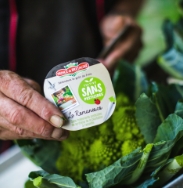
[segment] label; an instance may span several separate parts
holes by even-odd
[[[50,70],[44,82],[44,91],[45,97],[59,108],[68,120],[67,124],[65,124],[62,128],[73,131],[82,129],[102,124],[104,122],[111,116],[114,111],[116,104],[116,99],[112,83],[108,72],[104,65],[100,63],[96,60],[91,58],[80,58],[75,60],[58,65]]]

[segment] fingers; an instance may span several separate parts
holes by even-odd
[[[41,89],[40,85],[36,82],[32,80],[27,78],[23,78],[31,87],[40,93],[41,93]]]
[[[118,60],[122,58],[127,60],[131,62],[132,61],[136,58],[142,46],[141,36],[142,32],[142,30],[138,27],[134,27],[136,28],[132,28],[128,34],[125,39],[121,40],[120,43],[118,43],[112,52],[106,57],[104,61],[105,61],[105,65],[106,65],[108,69],[110,69],[115,66],[118,61]]]
[[[69,133],[67,130],[60,128],[64,122],[64,118],[61,112],[52,104],[39,94],[40,89],[39,85],[35,82],[28,79],[23,79],[15,73],[8,71],[0,71],[0,83],[1,81],[0,90],[0,139],[5,139],[9,140],[26,138],[27,139],[32,138],[36,138],[58,140],[62,140],[68,137]]]
[[[35,114],[43,119],[49,123],[56,127],[60,127],[62,126],[64,122],[64,118],[62,114],[59,109],[49,102],[40,94],[36,91],[20,77],[14,73],[9,71],[3,71],[3,77],[2,75],[2,71],[0,71],[0,82],[2,83],[0,86],[0,90],[4,95],[25,107],[31,111],[35,113],[33,118],[32,119],[32,123],[35,124],[36,122],[35,120],[37,119]],[[44,125],[47,129],[49,126]],[[33,117],[33,113],[30,113],[32,117]],[[50,127],[48,132],[50,132]],[[24,111],[23,108],[22,111]],[[45,131],[47,130],[46,128]]]
[[[124,59],[131,63],[133,63],[136,58],[138,57],[139,53],[143,46],[143,44],[141,40],[137,40],[135,44],[133,44],[134,50],[132,49],[127,50],[125,56],[124,54]]]
[[[118,36],[122,29],[126,27],[127,26],[129,27],[128,32],[129,33],[125,33],[124,37],[118,42],[114,48],[108,55],[105,59],[102,60],[104,64],[111,73],[116,67],[117,62],[122,58],[130,62],[132,62],[137,56],[142,46],[142,40],[141,38],[142,34],[142,30],[131,17],[127,16],[117,15],[110,15],[106,17],[102,23],[101,30],[103,35],[104,45],[110,45],[111,42]]]
[[[0,136],[1,140],[10,140],[11,137],[11,140],[24,139],[31,139],[36,138],[48,140],[56,140],[60,141],[64,140],[69,136],[69,132],[64,130],[63,129],[64,133],[65,134],[61,134],[63,135],[58,139],[49,138],[48,136],[48,138],[42,137],[39,135],[37,135],[29,131],[24,130],[20,128],[13,126],[14,127],[12,131],[4,129],[1,128],[0,131]]]
[[[109,15],[111,16],[107,16],[107,18],[103,20],[103,22],[101,24],[101,32],[103,37],[104,45],[107,46],[110,44],[111,40],[117,37],[119,32],[121,31],[121,29],[125,27],[126,23],[125,17],[124,17],[120,15]]]
[[[14,101],[6,97],[4,94],[0,93],[0,125],[5,129],[7,129],[13,132],[17,133],[17,131],[20,131],[20,135],[22,134],[20,130],[25,130],[26,132],[24,133],[31,132],[32,132],[32,136],[40,135],[41,138],[49,139],[53,138],[56,139],[60,139],[64,134],[64,130],[60,128],[55,128],[49,123],[30,110],[20,105]]]

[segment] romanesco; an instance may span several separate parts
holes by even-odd
[[[121,107],[116,111],[115,112],[112,117],[113,125],[113,129],[115,133],[117,139],[122,141],[136,137],[138,138],[142,136],[140,133],[139,129],[136,122],[135,113],[135,107],[131,106],[126,106],[128,107]]]
[[[121,156],[120,152],[118,152],[120,149],[121,143],[116,140],[115,141],[115,137],[105,136],[103,137],[101,136],[92,143],[89,152],[88,150],[88,154],[89,164],[92,166],[93,170],[98,170],[109,165],[113,162],[117,160]]]
[[[121,93],[118,95],[117,94],[116,101],[116,108],[114,109],[118,110],[120,107],[129,106],[131,104],[129,99],[125,94]]]
[[[128,154],[137,148],[144,145],[144,139],[140,132],[136,122],[135,115],[135,107],[130,105],[129,99],[123,94],[117,97],[117,101],[118,105],[114,113],[110,119],[101,125],[86,129],[74,132],[71,132],[70,137],[66,140],[61,142],[61,155],[58,159],[56,165],[61,175],[68,176],[72,178],[77,182],[82,181],[84,173],[96,171],[102,169],[107,166],[111,164],[121,157]]]

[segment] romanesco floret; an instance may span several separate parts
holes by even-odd
[[[107,166],[111,164],[121,157],[128,154],[134,150],[138,147],[144,145],[144,140],[142,135],[141,135],[135,119],[135,107],[130,106],[129,99],[125,96],[121,95],[117,100],[121,100],[119,104],[118,108],[116,108],[114,113],[110,119],[101,125],[86,129],[70,133],[70,137],[66,140],[61,142],[61,155],[58,159],[56,165],[61,175],[68,176],[72,178],[77,182],[82,181],[83,174],[96,171],[102,169]],[[124,97],[124,101],[122,100]]]
[[[97,127],[99,132],[99,135],[106,135],[104,136],[108,135],[112,135],[110,136],[113,137],[115,133],[112,131],[110,130],[113,130],[113,125],[111,119],[109,119],[109,120],[105,122],[101,125]]]
[[[79,131],[71,132],[69,138],[61,142],[61,155],[58,159],[56,163],[57,169],[60,171],[61,175],[72,177],[77,181],[81,181],[82,179],[83,172],[87,167],[88,169],[88,165],[86,165],[88,162],[87,157],[87,153],[89,150],[91,145],[97,137],[99,132],[95,129],[98,127],[92,127],[94,128],[84,129]]]
[[[133,139],[130,140],[130,139],[123,142],[122,147],[121,145],[121,150],[122,154],[121,152],[122,156],[123,156],[127,155],[139,147],[141,147],[144,143],[144,142],[143,138],[139,140]]]
[[[102,137],[101,135],[101,137],[94,141],[94,143],[92,143],[90,149],[88,153],[89,162],[91,166],[92,166],[94,170],[98,170],[111,164],[119,158],[121,157],[120,151],[121,143],[116,141],[115,138],[116,137],[106,136]]]
[[[142,135],[141,135],[138,127],[137,124],[135,116],[135,107],[133,106],[129,106],[125,107],[121,107],[116,111],[114,113],[112,117],[113,125],[113,129],[115,133],[117,141],[118,140],[124,141],[130,139],[135,138],[137,139],[142,137]]]
[[[90,139],[85,139],[85,138],[84,134],[89,135],[89,132],[85,130],[80,131],[82,132],[77,131],[75,132],[71,132],[70,135],[69,139],[62,141],[61,148],[61,154],[56,163],[57,168],[61,173],[61,175],[72,177],[77,181],[81,181],[82,179],[83,170],[86,168],[85,163],[87,163],[85,156],[85,154],[88,150],[90,146],[91,142]],[[83,137],[81,136],[82,134],[83,136]]]
[[[126,106],[129,106],[131,104],[129,99],[125,94],[121,93],[117,95],[116,100],[116,108],[114,109],[118,110],[118,108]]]

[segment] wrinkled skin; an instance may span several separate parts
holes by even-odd
[[[52,140],[62,140],[68,137],[68,131],[64,130],[60,128],[64,122],[62,118],[63,116],[60,111],[40,94],[40,86],[35,82],[29,79],[24,79],[14,73],[10,71],[0,71],[0,133],[0,139],[5,140],[21,139],[25,139],[38,138]],[[54,118],[50,118],[55,114],[59,119]]]

